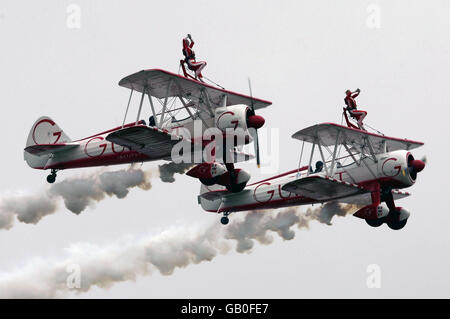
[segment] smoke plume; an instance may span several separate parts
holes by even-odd
[[[159,172],[159,174],[161,181],[169,183],[173,183],[175,181],[174,174],[176,173],[180,174],[184,174],[187,170],[193,166],[193,164],[191,163],[178,163],[171,162],[161,165],[158,166]]]
[[[343,216],[356,210],[355,206],[330,203],[318,208],[309,209],[304,213],[295,208],[288,208],[274,214],[267,212],[253,212],[234,217],[228,226],[224,227],[217,222],[207,227],[195,226],[170,228],[156,235],[122,240],[102,247],[85,243],[75,244],[66,249],[66,256],[61,260],[36,259],[31,261],[24,267],[8,273],[0,273],[0,298],[54,298],[63,297],[70,293],[80,293],[89,291],[93,287],[107,288],[116,283],[126,281],[135,281],[137,277],[150,274],[155,270],[164,275],[171,275],[176,269],[212,260],[220,254],[225,254],[232,249],[232,243],[236,241],[235,250],[240,253],[251,253],[255,241],[265,245],[271,244],[274,240],[273,234],[277,234],[284,240],[292,240],[295,236],[295,227],[302,229],[308,228],[311,220],[330,225],[333,216]]]
[[[45,216],[55,213],[59,207],[60,201],[62,200],[66,208],[73,213],[79,214],[88,207],[109,197],[115,197],[121,199],[126,197],[131,189],[136,187],[145,190],[149,190],[152,186],[150,181],[152,177],[159,176],[163,182],[167,182],[171,183],[175,181],[174,174],[176,173],[183,174],[189,166],[185,164],[168,163],[145,171],[139,168],[132,166],[130,168],[113,171],[108,171],[103,169],[95,172],[89,175],[67,178],[48,187],[44,190],[33,193],[29,193],[4,194],[0,199],[0,230],[7,230],[13,227],[16,218],[21,222],[29,224],[36,224]]]

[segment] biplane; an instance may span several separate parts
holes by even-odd
[[[173,160],[172,151],[175,145],[183,145],[182,150],[192,154],[202,152],[211,143],[217,143],[217,140],[206,140],[203,133],[208,129],[216,128],[224,139],[239,128],[246,136],[241,139],[234,139],[233,145],[224,152],[227,156],[213,159],[220,167],[214,173],[221,172],[223,184],[231,191],[240,191],[250,178],[249,174],[242,170],[234,168],[234,162],[238,160],[239,146],[254,141],[256,155],[259,163],[259,151],[257,140],[257,131],[265,122],[264,118],[255,114],[256,110],[269,106],[272,102],[233,92],[166,71],[158,69],[149,69],[132,74],[120,80],[119,85],[130,90],[128,101],[122,125],[94,135],[77,140],[71,140],[65,132],[50,118],[45,116],[38,119],[30,130],[24,151],[24,159],[31,168],[51,171],[46,180],[50,183],[55,182],[57,170],[160,160]],[[135,121],[125,124],[134,92],[140,94],[137,113]],[[145,99],[150,106],[148,123],[141,117]],[[206,159],[200,155],[200,162]],[[244,160],[252,158],[249,154]]]
[[[332,123],[324,123],[304,128],[291,136],[302,142],[299,164],[298,168],[249,185],[239,193],[233,194],[218,185],[201,185],[198,201],[205,211],[223,214],[221,221],[223,225],[229,222],[228,215],[233,212],[267,209],[310,204],[318,204],[333,201],[363,206],[352,215],[364,219],[370,226],[377,227],[385,223],[392,229],[397,230],[404,227],[410,214],[406,209],[395,204],[396,200],[409,196],[411,194],[400,189],[411,187],[416,181],[417,174],[425,168],[425,160],[416,160],[410,151],[422,145],[422,142],[390,137]],[[307,165],[302,165],[302,158],[306,143],[311,148]],[[313,166],[313,158],[318,159]]]

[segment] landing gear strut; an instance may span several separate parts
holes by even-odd
[[[55,169],[51,169],[51,175],[50,173],[47,177],[47,182],[50,183],[54,183],[56,179],[56,174],[57,170]]]
[[[229,213],[224,213],[224,216],[220,219],[222,220],[220,220],[223,225],[227,225],[229,223],[229,219],[228,217]]]

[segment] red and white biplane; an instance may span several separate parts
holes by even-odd
[[[224,184],[230,191],[240,191],[250,178],[248,173],[234,168],[233,161],[239,153],[237,146],[255,141],[257,146],[257,131],[264,123],[264,118],[255,114],[255,110],[269,106],[271,102],[219,88],[183,76],[159,69],[149,69],[132,74],[120,80],[119,85],[131,90],[124,118],[123,125],[91,136],[73,141],[50,117],[42,117],[37,120],[30,130],[24,151],[24,158],[30,167],[43,170],[50,169],[51,173],[47,178],[48,183],[54,183],[57,170],[86,167],[111,165],[158,160],[172,160],[172,147],[179,142],[183,143],[192,154],[203,151],[211,141],[203,139],[203,132],[209,128],[216,128],[221,132],[224,139],[230,131],[239,129],[248,135],[243,139],[238,139],[227,154],[233,158],[226,165],[227,170],[222,172]],[[126,124],[126,119],[134,92],[140,93],[140,100],[135,122]],[[151,116],[148,124],[141,117],[143,105],[148,98]],[[201,131],[196,133],[196,123],[201,123]],[[259,149],[255,147],[256,154],[259,162]],[[180,130],[190,134],[179,134]],[[252,157],[247,155],[244,160]]]
[[[325,123],[312,126],[296,132],[292,137],[303,142],[301,151],[299,168],[246,186],[244,190],[236,194],[232,194],[224,188],[217,185],[202,185],[198,200],[203,209],[209,212],[220,213],[224,215],[221,219],[222,224],[228,224],[228,215],[233,212],[285,207],[336,201],[342,203],[356,204],[364,206],[353,214],[355,216],[364,219],[370,226],[377,227],[385,223],[392,229],[400,229],[404,227],[410,214],[405,208],[396,206],[395,200],[411,195],[399,190],[412,186],[416,181],[418,173],[425,168],[425,160],[416,160],[410,151],[422,145],[422,142],[390,137],[332,123]],[[308,164],[302,167],[301,163],[305,142],[312,145]],[[314,168],[312,164],[316,152],[319,156]],[[207,166],[212,164],[203,163],[199,166]]]

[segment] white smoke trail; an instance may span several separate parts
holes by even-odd
[[[76,244],[69,247],[63,260],[50,260],[36,259],[31,261],[24,267],[8,273],[0,273],[0,298],[57,298],[66,296],[70,292],[79,293],[88,291],[94,286],[107,288],[118,282],[134,280],[139,276],[147,275],[156,270],[165,275],[170,275],[178,268],[183,268],[189,265],[213,260],[218,254],[226,254],[231,248],[230,240],[237,240],[236,251],[242,253],[251,253],[255,241],[268,245],[273,242],[272,232],[287,240],[295,238],[295,232],[291,227],[307,228],[312,220],[330,225],[334,216],[343,216],[356,210],[354,206],[346,205],[329,204],[321,208],[309,209],[304,214],[295,208],[285,209],[275,214],[259,212],[247,213],[244,218],[234,218],[228,226],[224,227],[217,222],[207,227],[194,226],[184,227],[174,227],[156,235],[139,238],[130,238],[102,247],[86,243]],[[70,265],[77,265],[80,270],[80,284],[79,289],[68,288],[67,282],[69,277],[67,270]]]
[[[175,181],[174,174],[177,173],[181,174],[185,172],[188,167],[186,164],[179,164],[169,163],[147,170],[143,170],[132,166],[128,169],[124,169],[113,171],[100,170],[88,175],[69,178],[54,184],[44,190],[33,193],[29,193],[4,194],[0,199],[0,230],[7,230],[13,227],[16,218],[21,222],[29,224],[36,224],[45,216],[55,213],[59,206],[60,200],[63,200],[66,208],[75,214],[79,214],[90,206],[109,197],[114,196],[120,199],[125,198],[131,189],[137,187],[144,190],[152,189],[150,179],[155,176],[160,176],[162,181],[171,183]]]

